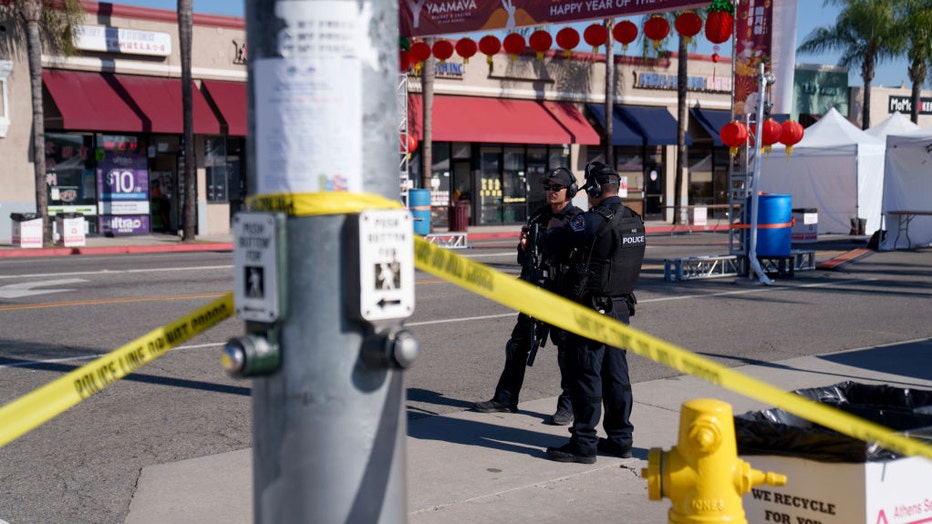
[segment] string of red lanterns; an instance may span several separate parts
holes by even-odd
[[[410,50],[401,54],[401,71],[407,70],[413,62],[416,72],[432,54],[443,63],[455,53],[462,57],[465,64],[479,51],[486,55],[488,64],[492,64],[492,57],[503,49],[512,61],[528,47],[535,51],[538,60],[542,60],[543,54],[551,48],[554,40],[566,58],[570,58],[573,50],[580,44],[580,36],[577,30],[571,27],[564,27],[557,32],[555,40],[547,30],[539,29],[533,32],[526,42],[521,33],[510,33],[501,41],[493,35],[485,35],[477,43],[468,37],[461,38],[454,44],[444,39],[438,40],[432,47],[421,41],[412,43]],[[734,7],[731,0],[713,0],[707,11],[705,26],[705,36],[711,43],[720,44],[729,40],[733,35]],[[689,10],[678,15],[673,24],[674,29],[689,41],[703,30],[703,21],[696,12]],[[653,41],[655,50],[671,31],[670,23],[663,16],[655,15],[646,20],[643,29],[644,36]],[[624,51],[638,37],[639,27],[629,20],[623,20],[613,26],[612,37],[621,44]],[[593,54],[608,41],[609,32],[603,24],[593,23],[584,30],[583,38],[593,49]],[[718,56],[715,52],[712,60],[718,62]]]
[[[804,129],[798,121],[788,120],[781,124],[772,118],[768,118],[763,122],[761,139],[763,152],[769,154],[772,149],[772,145],[779,142],[786,146],[788,159],[792,152],[793,146],[801,141],[804,135]],[[730,153],[733,158],[739,150],[756,132],[753,124],[750,130],[742,122],[734,121],[727,124],[720,129],[719,136],[723,143],[730,148]]]

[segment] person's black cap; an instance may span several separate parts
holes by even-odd
[[[548,183],[552,183],[567,187],[568,187],[576,182],[575,176],[567,169],[561,167],[550,171],[546,177],[541,181],[545,184]]]

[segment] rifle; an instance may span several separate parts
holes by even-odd
[[[538,245],[538,239],[540,232],[540,224],[535,221],[530,227],[526,249],[529,254],[524,268],[528,281],[538,286],[543,287],[549,275],[542,265],[541,257]],[[527,361],[527,366],[532,367],[539,348],[544,346],[549,335],[550,325],[528,316],[530,320],[530,349]]]

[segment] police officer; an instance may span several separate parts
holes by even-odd
[[[586,189],[591,210],[573,218],[564,226],[548,230],[541,238],[541,247],[546,255],[573,249],[582,250],[581,260],[575,267],[574,281],[564,296],[594,309],[611,318],[626,323],[634,312],[634,288],[639,275],[646,245],[644,225],[640,216],[624,205],[618,195],[620,178],[617,172],[605,164],[594,162],[586,166]],[[631,456],[633,425],[629,422],[633,401],[625,350],[571,333],[566,334],[567,370],[571,378],[571,398],[575,420],[570,430],[571,438],[565,446],[547,449],[548,459],[561,462],[595,463],[597,451],[627,459]],[[597,438],[597,428],[603,404],[605,411],[603,426],[608,438]]]
[[[563,331],[545,325],[520,312],[517,321],[506,347],[506,360],[492,400],[476,402],[474,409],[480,412],[516,412],[521,388],[523,383],[532,343],[544,344],[549,329],[551,338],[557,346],[557,356],[561,374],[561,384],[562,392],[558,399],[556,411],[546,422],[556,425],[569,425],[573,419],[569,390],[569,376],[564,372],[565,358],[562,342]],[[554,262],[542,260],[535,245],[536,239],[530,237],[532,230],[536,229],[543,232],[549,224],[561,224],[584,212],[572,204],[571,200],[578,190],[575,176],[568,169],[560,167],[551,171],[543,180],[547,203],[534,213],[523,228],[518,246],[517,261],[522,267],[521,278],[549,289],[553,278]]]

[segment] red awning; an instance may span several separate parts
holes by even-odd
[[[44,70],[43,80],[55,104],[62,116],[64,129],[100,131],[141,132],[183,134],[183,117],[181,83],[180,79],[172,79],[74,71]],[[195,87],[193,91],[194,129],[195,134],[220,134],[220,125],[203,96]]]
[[[434,141],[537,144],[576,144],[594,145],[599,143],[599,137],[576,107],[568,103],[453,96],[434,96],[432,137]],[[409,95],[409,134],[414,134],[419,140],[423,138],[422,125],[422,95]]]
[[[43,70],[42,75],[44,84],[61,115],[63,122],[62,127],[66,129],[78,129],[92,131],[136,132],[141,131],[141,119],[127,104],[125,100],[116,91],[112,75],[104,75],[88,72],[75,72],[55,70]]]
[[[246,136],[248,124],[247,119],[247,102],[246,83],[209,80],[203,80],[202,84],[207,93],[218,109],[221,117],[227,125],[227,133],[232,136]]]

